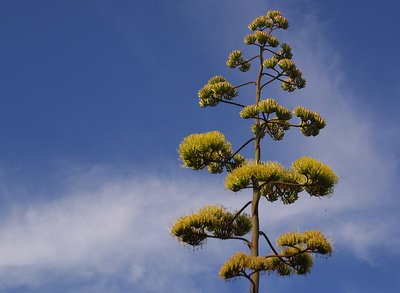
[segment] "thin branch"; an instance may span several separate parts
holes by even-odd
[[[300,254],[307,253],[314,253],[314,254],[318,253],[318,251],[310,249],[306,249],[302,250],[299,249],[299,251],[295,253],[288,255],[284,255],[280,254],[276,255],[272,255],[262,256],[263,258],[267,258],[278,257],[279,259],[282,258],[288,258],[296,256]],[[288,263],[286,263],[290,266],[294,268],[295,268],[292,264]],[[285,260],[282,261],[286,262]]]
[[[263,73],[263,75],[266,75],[272,77],[272,79],[265,83],[261,86],[261,89],[265,87],[267,85],[271,83],[276,80],[281,80],[279,81],[287,82],[282,80],[278,77],[283,76],[283,74],[284,72],[279,73],[279,71],[277,76],[275,76],[269,73]]]
[[[274,75],[267,73],[265,73],[263,74],[274,78],[273,80],[278,80],[285,83],[290,85],[294,85],[294,83],[289,82],[278,77],[283,76],[285,75],[283,75],[284,71],[282,72],[277,76],[274,76]],[[268,82],[269,83],[272,81]]]
[[[264,133],[266,128],[268,127],[267,121],[269,120],[263,120],[266,122],[262,125],[262,129],[261,133]],[[265,116],[263,112],[262,115],[263,113],[263,118],[265,118]],[[268,119],[269,114],[267,114],[267,118],[265,119]]]
[[[268,49],[264,47],[263,50],[264,51],[268,51],[273,54],[279,56],[281,55],[277,53],[270,49]]]
[[[262,231],[258,232],[265,238],[272,251],[274,252],[275,256],[279,258],[282,262],[290,266],[295,269],[295,267],[284,259],[283,257],[279,255],[279,254],[274,247],[266,234]]]
[[[244,61],[245,62],[241,62],[244,63],[242,64],[247,63],[257,58],[259,58],[259,55],[257,55],[249,59]]]
[[[238,64],[233,67],[234,68],[235,68],[243,65],[247,63],[249,63],[253,60],[259,57],[259,55],[257,55],[247,60],[242,61],[244,62],[236,63]]]
[[[250,201],[246,203],[235,215],[231,221],[232,224],[236,218],[252,203],[252,201]]]
[[[304,184],[292,183],[276,181],[271,181],[273,182],[266,182],[258,186],[260,189],[264,186],[270,184],[281,185],[290,186],[301,187],[305,187],[309,185],[310,184]]]
[[[307,186],[307,184],[290,183],[287,182],[273,181],[272,182],[264,183],[267,184],[278,184],[290,186],[296,186],[300,187]]]
[[[277,76],[276,78],[275,76],[274,78],[263,84],[260,89],[262,89],[267,85],[271,83],[276,80],[278,80]]]
[[[276,124],[284,126],[297,127],[305,127],[302,125],[288,124],[280,122],[280,121],[274,119],[270,119],[272,120],[266,121],[267,123]]]
[[[259,55],[257,55],[249,59],[242,61],[244,62],[236,63],[238,64],[234,67],[237,67],[250,62],[255,59],[259,57]]]
[[[266,117],[264,112],[261,112],[262,116],[263,116],[263,120],[266,122],[268,122],[267,119],[267,117]]]
[[[252,284],[254,286],[255,285],[253,280],[250,278],[251,274],[250,275],[245,273],[244,271],[241,272],[243,273],[238,276],[242,276],[249,280]]]
[[[243,108],[246,106],[238,103],[237,103],[224,100],[220,99],[218,99],[220,102],[233,105],[238,106]]]
[[[209,238],[224,240],[226,240],[231,239],[244,241],[249,247],[251,244],[249,240],[243,237],[234,236],[230,236],[225,238],[218,237],[213,235],[205,234],[206,237]]]
[[[275,254],[276,255],[278,256],[279,254],[274,247],[266,234],[262,231],[260,231],[259,234],[263,236],[267,242],[271,249]],[[284,261],[283,259],[282,261]]]
[[[280,72],[274,68],[272,68],[270,69],[276,72],[276,73],[280,74]]]
[[[291,85],[295,85],[296,84],[287,81],[280,78],[278,78],[276,79],[284,83]]]
[[[234,87],[234,88],[238,88],[243,86],[251,84],[255,84],[257,82],[253,81],[249,81],[251,82],[247,82]]]
[[[245,147],[251,142],[255,140],[255,137],[252,138],[247,141],[234,153],[233,154],[228,160],[228,161],[232,159],[237,154]]]

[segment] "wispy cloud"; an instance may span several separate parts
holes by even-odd
[[[139,176],[118,176],[104,169],[99,172],[95,166],[90,172],[78,172],[65,180],[71,185],[61,198],[55,195],[53,201],[17,202],[12,212],[2,216],[0,227],[0,290],[21,286],[36,287],[45,286],[54,282],[71,283],[84,282],[92,285],[85,287],[85,292],[112,292],[112,280],[120,279],[116,292],[121,292],[121,284],[135,288],[142,292],[164,292],[166,287],[174,292],[204,292],[212,289],[212,282],[205,282],[200,290],[196,285],[196,277],[211,270],[217,279],[218,261],[212,257],[204,262],[197,262],[196,258],[205,256],[202,252],[194,254],[191,249],[183,249],[169,234],[170,227],[177,217],[198,208],[224,192],[222,187],[206,186],[197,180],[191,181],[184,178],[157,178],[149,175]],[[206,255],[226,255],[230,252],[212,244]],[[206,266],[211,262],[215,262],[211,267]]]

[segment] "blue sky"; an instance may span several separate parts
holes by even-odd
[[[275,236],[284,231],[321,228],[334,241],[335,253],[331,259],[318,258],[311,274],[305,277],[282,278],[268,275],[262,278],[262,292],[400,292],[400,274],[396,268],[400,261],[399,198],[397,183],[399,176],[399,120],[398,53],[400,49],[398,7],[395,1],[320,1],[195,0],[191,1],[6,1],[0,5],[0,82],[0,292],[248,292],[246,281],[224,282],[218,279],[218,268],[234,251],[246,249],[238,243],[209,241],[203,249],[194,251],[179,245],[169,234],[168,229],[177,217],[209,203],[220,204],[237,210],[249,199],[246,193],[231,194],[223,189],[223,176],[181,169],[176,150],[181,140],[190,133],[221,130],[236,147],[248,136],[248,126],[232,108],[199,109],[196,93],[210,77],[220,73],[234,82],[243,81],[246,77],[225,67],[225,61],[230,51],[245,48],[242,40],[252,19],[271,9],[279,9],[290,21],[290,29],[279,37],[293,46],[294,58],[307,80],[306,89],[290,94],[272,88],[269,94],[291,107],[301,104],[320,112],[327,120],[327,126],[317,138],[306,138],[293,132],[280,143],[264,142],[264,160],[277,160],[287,165],[301,155],[310,155],[331,165],[341,180],[332,198],[320,200],[304,197],[292,206],[285,206],[275,203],[263,207],[262,227]]]

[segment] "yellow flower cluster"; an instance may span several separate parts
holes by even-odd
[[[196,170],[207,168],[210,173],[221,173],[226,166],[230,170],[242,163],[244,159],[239,155],[237,155],[232,158],[232,153],[231,144],[227,141],[222,133],[217,131],[207,132],[208,133],[193,134],[186,137],[179,146],[179,151],[180,158],[183,163],[183,167],[187,167]]]
[[[226,177],[225,182],[225,187],[235,192],[239,191],[246,188],[254,186],[256,187],[270,182],[279,180],[285,172],[285,168],[277,162],[269,162],[258,164],[253,163],[255,162],[248,162],[235,169]]]
[[[303,180],[299,182],[303,184],[304,188],[310,195],[315,196],[325,196],[332,193],[334,185],[338,182],[338,178],[331,168],[325,164],[315,159],[308,157],[301,157],[292,163],[292,169],[298,173],[302,175]]]
[[[220,278],[224,279],[228,279],[237,277],[242,276],[247,270],[258,271],[271,271],[275,270],[282,265],[282,264],[278,257],[269,257],[269,258],[258,256],[260,257],[256,257],[250,256],[243,252],[237,252],[227,261],[221,267],[219,272]]]
[[[277,255],[273,254],[265,256],[250,256],[243,252],[237,252],[229,259],[225,263],[220,269],[219,274],[222,279],[228,279],[246,275],[247,271],[270,272],[275,272],[282,276],[294,274],[308,274],[313,264],[312,254],[332,255],[332,247],[330,241],[326,239],[320,231],[316,230],[310,230],[302,233],[298,232],[292,232],[283,234],[278,238],[277,243],[282,249]]]
[[[317,112],[313,112],[305,107],[299,106],[300,107],[296,107],[293,111],[294,114],[301,119],[301,129],[302,133],[306,136],[315,136],[319,134],[320,129],[324,128],[326,126],[326,122],[325,121]]]
[[[208,82],[203,88],[199,90],[198,94],[199,100],[199,104],[201,107],[214,106],[218,105],[222,99],[229,100],[233,99],[238,94],[236,89],[233,85],[226,81],[224,77],[220,76],[215,76],[208,81]]]
[[[334,172],[326,165],[312,158],[306,157],[302,157],[292,163],[292,169],[286,169],[277,162],[269,162],[256,164],[253,162],[247,162],[238,167],[228,174],[225,180],[225,187],[235,192],[239,191],[246,188],[254,188],[259,190],[262,196],[264,196],[270,201],[274,201],[280,198],[286,205],[295,202],[298,198],[298,193],[304,190],[308,192],[311,196],[324,196],[333,192],[333,186],[337,183],[338,179]]]
[[[256,18],[248,26],[251,31],[260,30],[279,28],[283,29],[287,29],[289,25],[288,20],[284,17],[283,17],[279,11],[275,10],[272,10],[267,12],[267,14]]]
[[[299,232],[291,232],[283,234],[277,239],[277,245],[281,247],[286,246],[291,247],[295,246],[300,248],[297,248],[301,250],[306,250],[310,252],[317,253],[324,255],[332,255],[332,246],[330,240],[326,239],[322,232],[318,230],[309,230],[301,233]]]
[[[203,244],[208,236],[210,236],[222,239],[227,239],[230,237],[239,237],[248,233],[251,228],[251,220],[249,216],[243,213],[235,217],[235,213],[227,211],[224,207],[209,205],[204,207],[197,212],[187,216],[184,216],[178,219],[171,229],[171,234],[178,238],[179,241],[192,246],[198,246]]]
[[[236,50],[231,52],[227,61],[227,66],[230,68],[234,68],[238,67],[240,71],[245,72],[249,70],[251,65],[250,62],[247,61],[243,58],[242,53],[240,50]]]

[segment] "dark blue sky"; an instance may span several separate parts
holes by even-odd
[[[325,229],[335,243],[336,252],[331,260],[317,259],[315,269],[310,276],[289,278],[264,277],[262,282],[269,292],[395,292],[400,290],[399,275],[393,268],[400,261],[400,236],[397,231],[399,203],[395,183],[399,176],[399,90],[397,78],[400,22],[398,16],[399,5],[394,0],[366,1],[222,1],[17,1],[4,0],[0,7],[0,103],[0,201],[2,214],[0,228],[0,292],[247,292],[246,282],[223,283],[217,276],[218,269],[232,251],[243,248],[214,242],[200,251],[181,248],[168,234],[169,225],[179,216],[208,203],[221,203],[236,209],[242,205],[244,194],[233,197],[224,191],[222,178],[180,169],[176,151],[181,140],[190,133],[222,130],[235,146],[244,140],[248,127],[232,108],[199,109],[196,93],[210,77],[220,74],[237,83],[243,80],[243,76],[226,68],[225,63],[230,50],[245,48],[242,39],[251,20],[271,9],[280,9],[290,22],[289,32],[280,35],[283,41],[293,44],[294,57],[308,82],[305,91],[287,95],[272,87],[270,95],[279,95],[289,106],[301,104],[312,107],[327,118],[328,125],[320,137],[309,140],[293,133],[280,143],[266,142],[264,160],[281,160],[285,165],[300,155],[311,155],[329,163],[341,178],[336,194],[330,199],[316,202],[307,199],[289,208],[275,205],[272,211],[266,208],[265,226],[274,233],[305,228]],[[243,91],[244,95],[251,101],[251,91]]]

